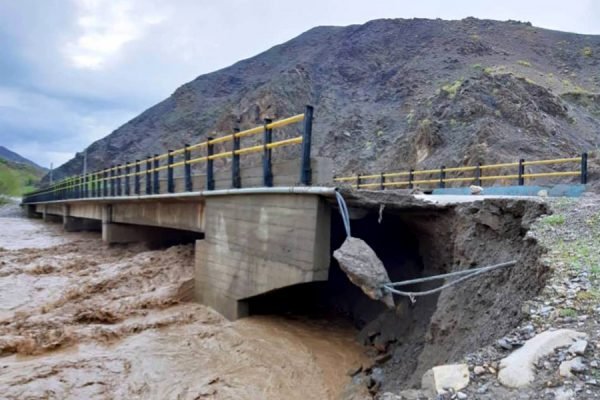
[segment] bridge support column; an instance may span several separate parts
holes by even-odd
[[[231,320],[246,316],[249,311],[246,299],[277,289],[302,283],[327,280],[330,260],[330,209],[325,200],[316,195],[280,194],[238,196],[217,196],[206,199],[205,240],[196,241],[195,300],[212,307]]]
[[[25,211],[27,218],[41,218],[43,217],[42,213],[37,212],[37,210],[36,205],[25,205]]]
[[[63,219],[62,215],[56,214],[50,214],[50,211],[54,211],[55,210],[50,210],[50,208],[47,204],[43,206],[42,217],[43,221],[46,222],[62,223]]]

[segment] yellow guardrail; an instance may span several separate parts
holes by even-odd
[[[587,153],[583,153],[577,157],[538,160],[511,162],[483,165],[469,166],[441,167],[437,169],[383,172],[376,174],[370,174],[335,177],[334,182],[348,184],[352,187],[360,189],[378,188],[383,189],[391,187],[395,187],[436,184],[443,188],[448,183],[470,182],[479,185],[484,181],[503,180],[518,180],[518,185],[523,185],[525,179],[534,179],[548,177],[557,177],[580,176],[581,183],[587,183]],[[576,170],[527,173],[524,168],[534,166],[545,166],[563,164],[568,163],[580,163],[580,167]],[[517,168],[517,173],[484,175],[484,171],[512,168]],[[446,177],[447,173],[465,173],[472,172],[473,176]],[[414,179],[424,175],[437,175],[437,178],[425,179]],[[389,178],[401,178],[405,178],[401,180],[392,180]]]
[[[268,130],[273,130],[285,127],[305,120],[307,113],[309,113],[310,123],[312,125],[312,107],[307,106],[307,112],[267,123],[256,127],[215,138],[211,138],[202,142],[143,159],[121,165],[114,166],[89,173],[84,176],[74,176],[66,178],[46,189],[30,193],[24,196],[50,194],[65,191],[71,191],[77,188],[95,185],[103,185],[107,182],[113,182],[120,179],[153,174],[166,170],[229,157],[233,157],[275,149],[284,146],[303,143],[303,136],[295,137],[237,149],[213,154],[208,154],[192,158],[191,153],[202,149],[206,151],[214,145],[221,144],[263,133]],[[131,171],[131,168],[145,165],[151,167],[149,168]],[[174,157],[188,156],[183,160],[174,161]],[[159,161],[167,159],[167,164],[158,165]]]

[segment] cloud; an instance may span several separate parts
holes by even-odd
[[[109,0],[76,0],[78,36],[75,40],[68,42],[64,48],[64,52],[74,66],[78,68],[89,69],[100,69],[123,49],[127,43],[143,38],[145,32],[148,27],[159,24],[164,21],[163,17],[147,9],[143,2],[123,1],[116,2]]]
[[[413,2],[382,0],[304,0],[303,4],[274,0],[174,0],[20,0],[0,2],[0,143],[45,165],[62,163],[97,139],[108,134],[131,118],[170,95],[178,86],[198,76],[252,56],[318,25],[344,25],[361,23],[374,18],[422,17],[456,19],[472,16],[485,18],[525,20],[542,27],[586,33],[600,33],[600,3],[592,0],[571,1],[547,0],[516,1],[466,0],[450,2],[443,0]]]

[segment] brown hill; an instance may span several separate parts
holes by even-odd
[[[211,132],[229,132],[238,125],[243,128],[260,124],[264,117],[279,118],[301,112],[305,104],[315,105],[314,154],[334,158],[337,174],[343,173],[459,165],[469,162],[514,160],[520,156],[537,158],[572,155],[598,146],[600,132],[600,37],[547,30],[515,21],[503,22],[469,18],[459,21],[386,19],[345,27],[316,27],[288,42],[224,69],[201,76],[177,89],[173,95],[122,126],[88,148],[90,170],[141,158],[202,140]],[[55,176],[79,173],[83,158],[79,155],[55,171]]]

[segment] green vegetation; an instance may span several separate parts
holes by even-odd
[[[450,98],[454,98],[458,90],[462,84],[462,80],[456,80],[455,82],[442,86],[442,91],[446,93]]]
[[[28,165],[10,162],[0,158],[0,195],[16,196],[20,196],[24,193],[35,189],[35,187],[44,173]]]
[[[582,54],[586,57],[591,57],[593,55],[593,51],[592,51],[591,47],[584,47],[582,51]]]
[[[557,226],[555,225],[563,225],[565,222],[565,216],[560,214],[553,214],[543,219],[541,222],[545,224]]]
[[[480,70],[483,69],[482,65],[478,63],[474,64],[473,64],[470,66],[474,69]]]
[[[519,60],[518,59],[517,64],[528,67],[531,67],[531,63],[525,60]]]
[[[577,311],[571,308],[564,308],[559,311],[559,315],[562,317],[577,317]]]

